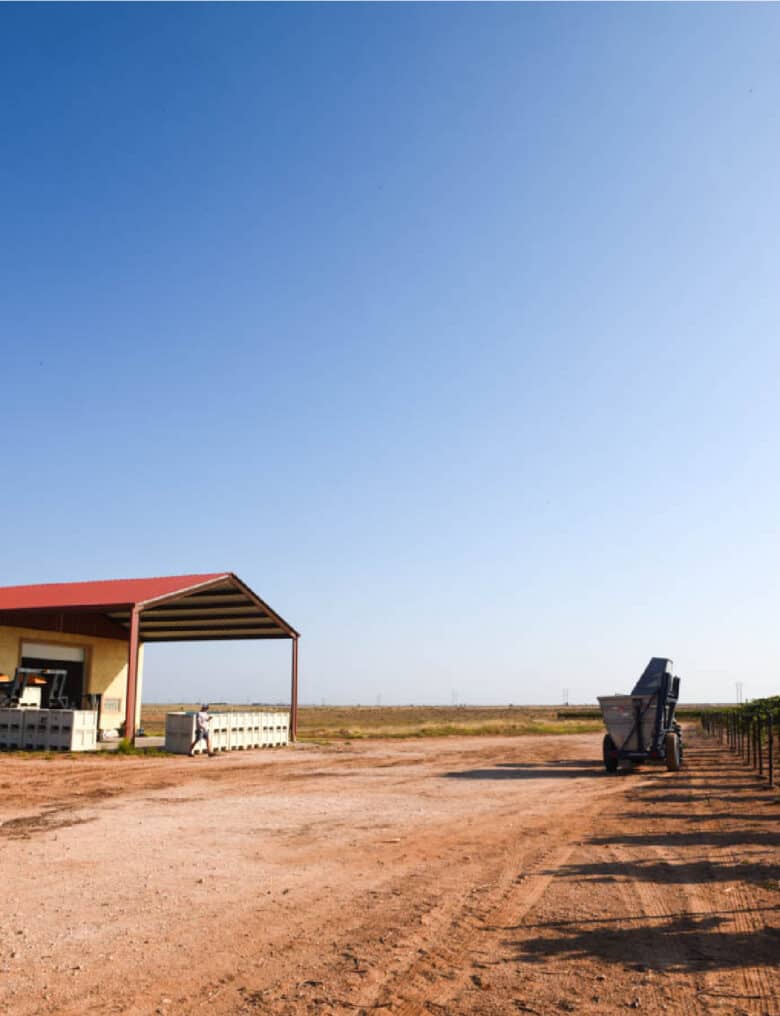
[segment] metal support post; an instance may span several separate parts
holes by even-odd
[[[298,638],[296,635],[292,640],[291,679],[291,698],[290,721],[290,739],[294,742],[297,738],[298,714]]]
[[[136,710],[138,663],[139,629],[139,623],[140,613],[137,608],[133,608],[130,618],[130,631],[128,647],[128,660],[125,729],[125,737],[134,743],[136,728]]]

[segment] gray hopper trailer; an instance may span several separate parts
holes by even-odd
[[[616,772],[622,760],[637,764],[647,762],[664,762],[669,771],[678,771],[682,763],[683,753],[681,729],[673,717],[679,696],[680,679],[672,674],[672,660],[664,658],[652,658],[630,695],[602,696],[598,698],[607,732],[603,742],[603,757],[607,772]]]

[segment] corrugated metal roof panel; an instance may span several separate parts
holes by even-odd
[[[115,607],[142,603],[189,590],[221,578],[227,579],[231,577],[230,572],[131,579],[108,580],[0,587],[0,610],[16,610]]]
[[[191,639],[203,640],[212,637],[245,638],[296,638],[299,634],[232,572],[174,576],[4,587],[0,587],[0,623],[56,630],[62,630],[65,616],[72,625],[76,617],[80,626],[74,633],[86,634],[84,624],[100,615],[106,637],[116,637],[129,629],[131,610],[140,609],[140,638],[157,641]]]

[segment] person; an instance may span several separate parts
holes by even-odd
[[[189,752],[190,757],[194,756],[194,750],[196,746],[201,740],[205,741],[209,757],[213,756],[212,744],[210,730],[210,725],[209,704],[203,704],[200,711],[196,714],[195,731],[195,736]]]

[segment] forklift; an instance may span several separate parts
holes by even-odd
[[[69,709],[70,703],[64,693],[67,671],[58,669],[17,667],[13,678],[5,674],[0,674],[0,708],[40,708],[43,688],[48,688],[48,708],[59,709]]]

